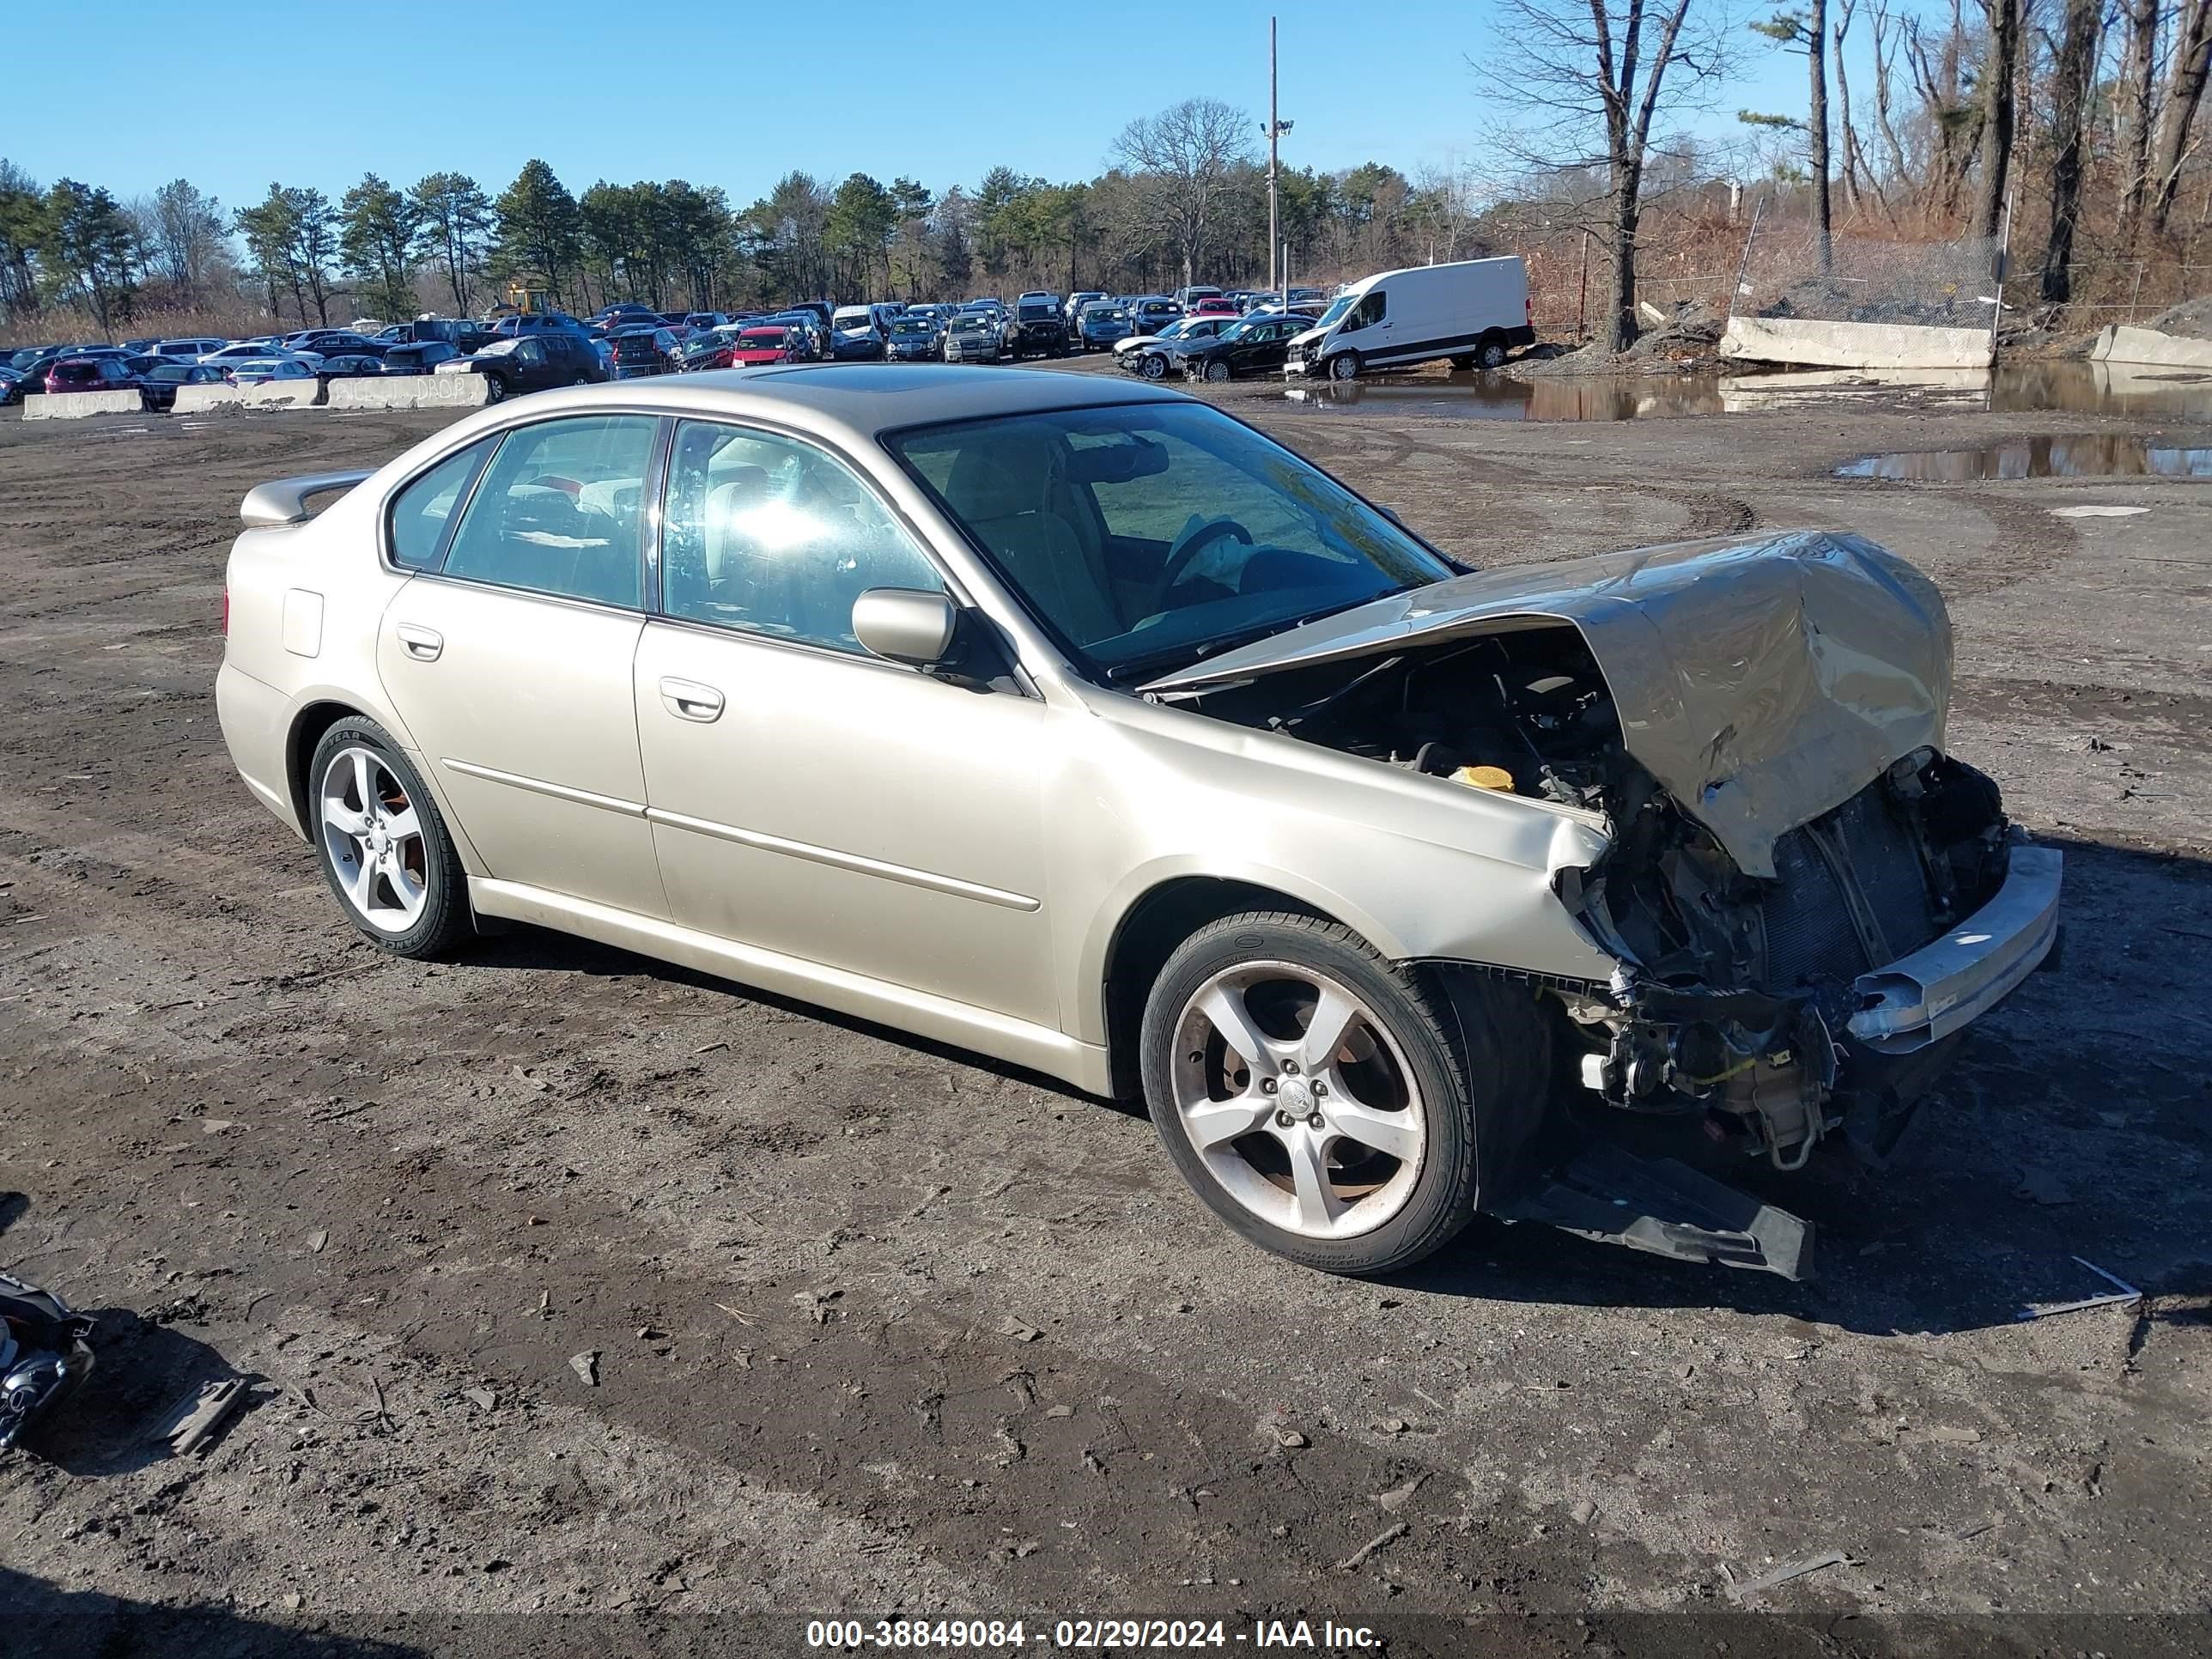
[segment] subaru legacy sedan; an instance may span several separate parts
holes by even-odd
[[[246,786],[311,848],[346,920],[389,952],[432,957],[501,921],[562,929],[1146,1103],[1172,1164],[1231,1228],[1310,1267],[1372,1274],[1419,1261],[1483,1209],[1698,1261],[1802,1273],[1803,1224],[1679,1162],[1632,1154],[1607,1126],[1678,1132],[1684,1158],[1753,1156],[1784,1169],[1886,1143],[1968,1024],[2021,982],[2054,944],[2061,860],[2007,823],[1995,783],[1944,750],[1950,630],[1935,586],[1905,562],[1853,535],[1800,531],[1483,571],[1462,567],[1293,452],[1220,410],[1164,387],[1006,370],[857,364],[719,372],[563,391],[473,413],[374,471],[286,479],[252,490],[229,562],[220,720]]]

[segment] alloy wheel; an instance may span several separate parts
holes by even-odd
[[[336,752],[325,766],[316,793],[321,846],[347,901],[358,917],[379,932],[401,935],[419,922],[428,896],[428,853],[420,818],[402,783],[382,757],[366,746],[350,745]]]
[[[1180,1124],[1206,1171],[1243,1209],[1273,1226],[1311,1238],[1342,1239],[1380,1228],[1407,1206],[1419,1178],[1428,1136],[1425,1106],[1404,1052],[1380,1018],[1346,984],[1313,968],[1278,961],[1243,963],[1211,975],[1189,999],[1177,1019],[1170,1075]]]

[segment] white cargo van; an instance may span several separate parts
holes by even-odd
[[[1399,368],[1447,358],[1457,368],[1498,368],[1511,348],[1533,344],[1535,337],[1524,263],[1514,256],[1403,269],[1370,276],[1349,285],[1328,308],[1317,325],[1291,340],[1285,372],[1350,380],[1369,368]]]

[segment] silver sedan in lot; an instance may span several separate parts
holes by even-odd
[[[453,951],[495,918],[556,927],[997,1056],[1101,1094],[1143,1095],[1172,1160],[1206,1203],[1246,1237],[1316,1268],[1376,1273],[1419,1260],[1483,1208],[1702,1261],[1802,1271],[1802,1227],[1680,1164],[1633,1158],[1602,1127],[1632,1120],[1795,1169],[1829,1139],[1880,1148],[1963,1028],[2034,969],[2055,938],[2059,859],[2007,825],[1995,785],[1943,752],[1949,629],[1934,587],[1904,562],[1855,537],[1803,532],[1486,572],[1462,568],[1292,452],[1213,407],[1163,388],[1012,371],[860,365],[773,368],[558,392],[473,414],[374,471],[285,479],[253,490],[229,562],[221,723],[246,785],[313,849],[343,913],[384,949],[418,957]]]

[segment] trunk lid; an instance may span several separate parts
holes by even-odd
[[[1847,801],[1896,760],[1922,746],[1942,749],[1950,690],[1951,641],[1948,616],[1936,585],[1905,561],[1855,535],[1806,532],[1654,547],[1557,563],[1483,570],[1378,600],[1234,650],[1146,684],[1142,690],[1170,697],[1294,668],[1385,655],[1492,633],[1568,623],[1583,634],[1614,696],[1626,749],[1751,876],[1773,878],[1776,838]]]

